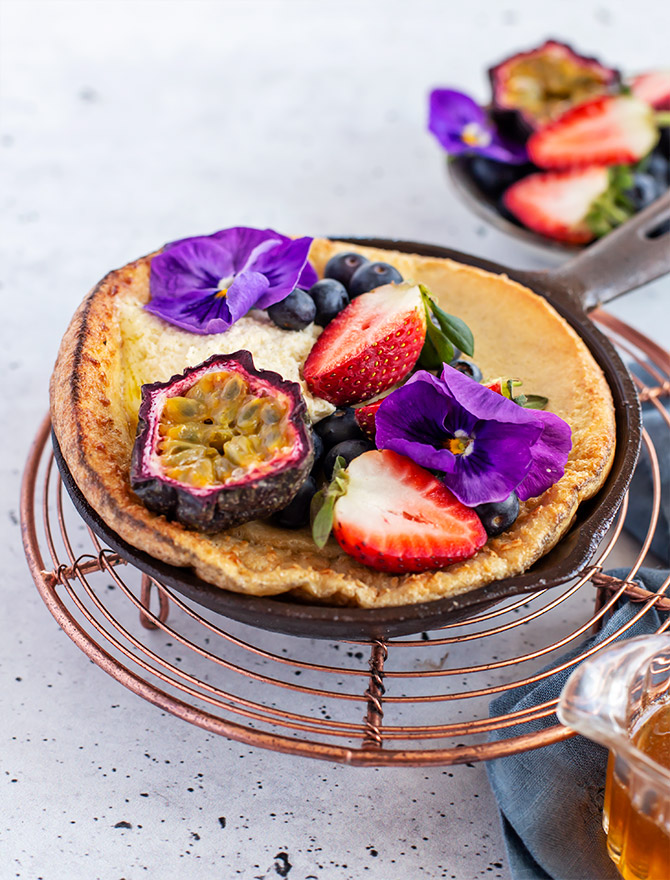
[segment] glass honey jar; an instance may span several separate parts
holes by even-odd
[[[561,695],[557,712],[562,723],[610,749],[603,814],[603,827],[607,836],[607,851],[625,880],[670,880],[670,635],[645,636],[616,643],[583,662],[570,676]]]

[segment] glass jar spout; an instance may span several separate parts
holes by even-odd
[[[670,634],[640,637],[617,643],[599,652],[579,666],[567,680],[556,711],[561,722],[610,749],[603,816],[609,854],[626,880],[666,880],[670,875]]]

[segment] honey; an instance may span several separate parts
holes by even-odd
[[[657,788],[641,786],[635,772],[627,760],[610,751],[603,814],[603,826],[607,834],[607,846],[609,854],[625,880],[668,880],[670,876],[670,799],[660,779]],[[633,732],[632,741],[639,751],[649,757],[657,764],[670,770],[670,702],[664,702],[644,717]]]

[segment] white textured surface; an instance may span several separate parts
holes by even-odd
[[[18,496],[20,475],[30,441],[47,406],[47,383],[59,339],[77,303],[104,272],[174,238],[238,224],[273,226],[286,233],[367,234],[437,242],[516,266],[541,267],[549,259],[486,228],[457,202],[445,183],[442,157],[424,130],[426,90],[439,84],[464,88],[485,99],[485,67],[514,49],[534,45],[549,32],[632,72],[667,63],[667,10],[662,2],[473,2],[197,2],[83,2],[4,2],[0,5],[2,340],[0,362],[6,424],[1,465],[2,495],[3,600],[0,604],[0,877],[62,879],[283,877],[276,853],[288,852],[291,880],[509,877],[496,814],[482,766],[421,770],[357,770],[243,748],[173,718],[134,696],[91,664],[60,631],[33,587],[20,547]],[[611,310],[668,345],[669,292],[667,279],[613,305]],[[541,620],[536,632],[524,631],[526,648],[545,639]],[[321,645],[314,654],[326,663],[329,648]]]

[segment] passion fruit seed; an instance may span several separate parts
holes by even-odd
[[[174,397],[168,399],[165,404],[163,415],[163,420],[173,423],[177,423],[190,422],[196,419],[204,417],[206,413],[206,408],[202,401],[191,399],[184,397]]]
[[[237,479],[244,471],[255,465],[266,464],[291,445],[293,438],[289,417],[289,402],[252,392],[243,377],[235,372],[208,372],[181,396],[170,397],[165,401],[158,425],[159,440],[157,452],[166,477],[196,487],[223,485]]]
[[[263,400],[258,398],[246,401],[240,408],[236,420],[236,426],[242,433],[249,434],[253,434],[257,430],[260,419],[260,412],[263,405]]]

